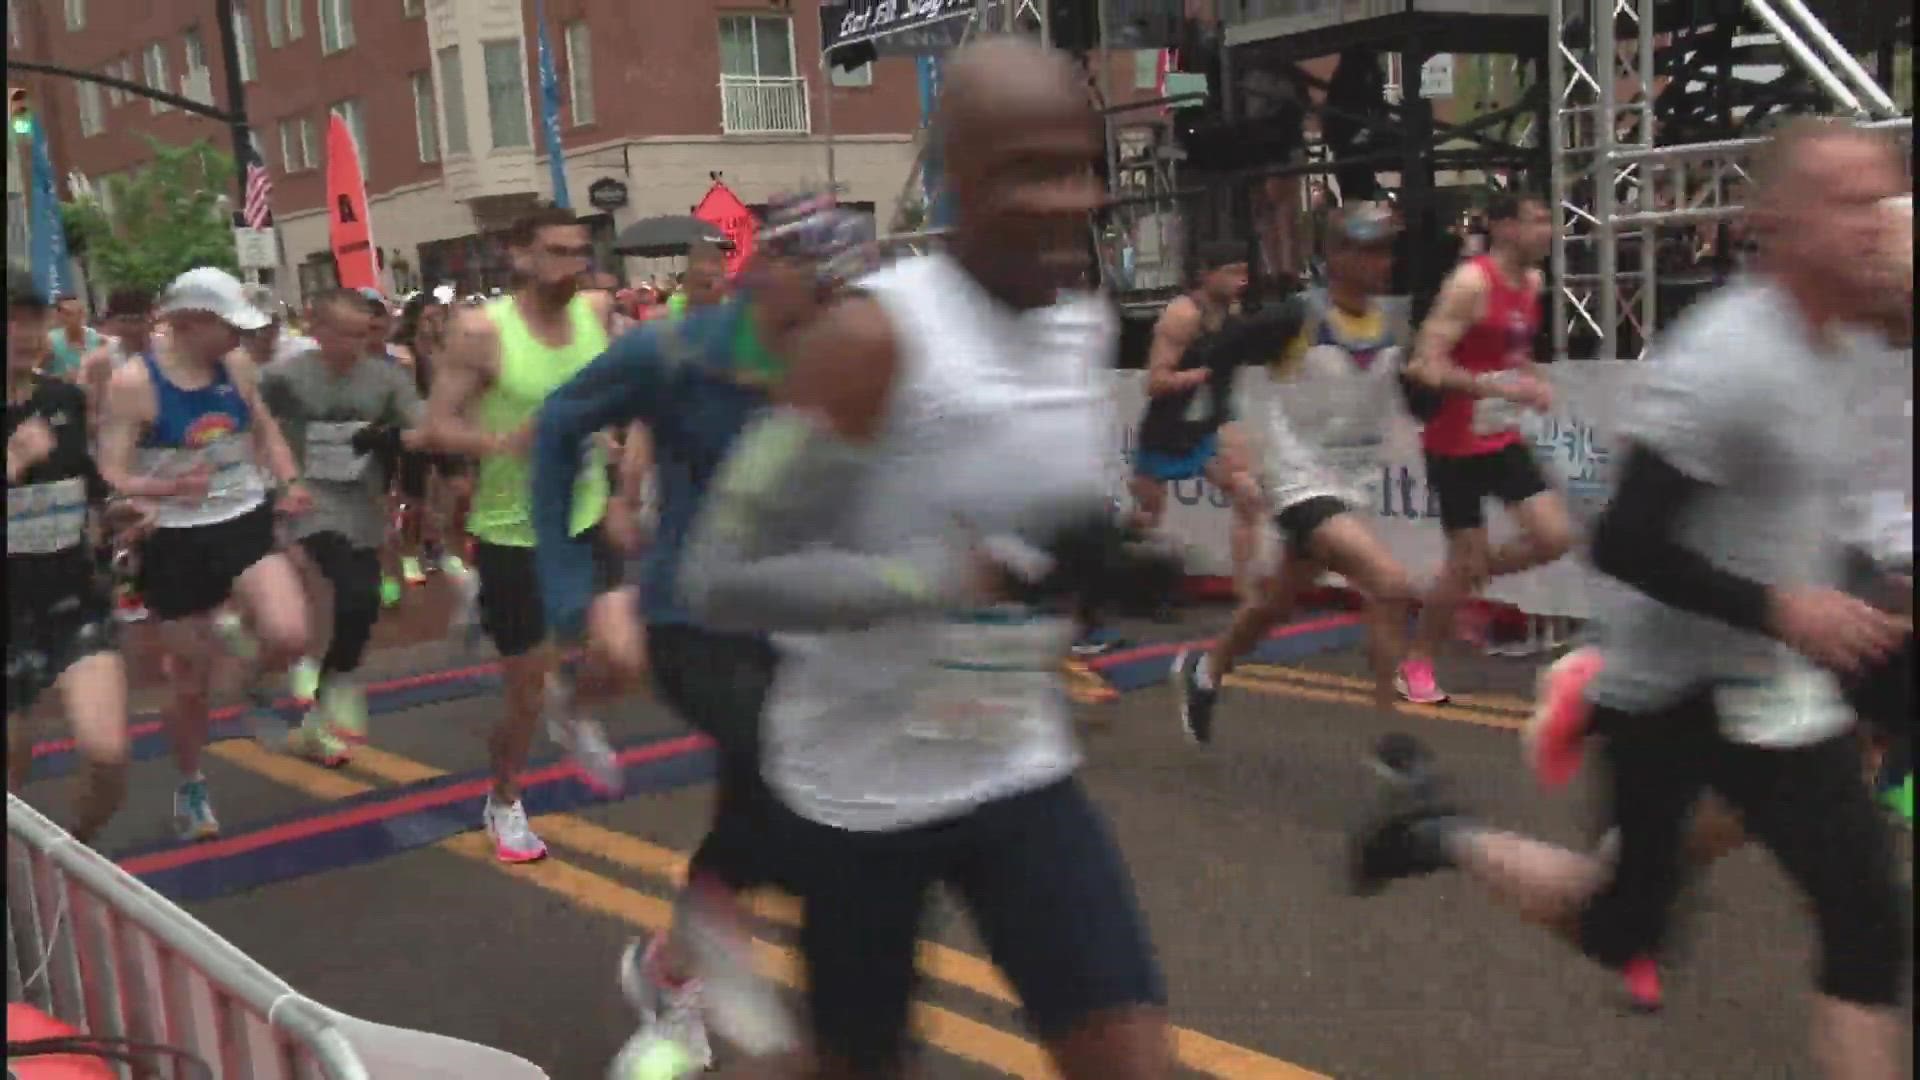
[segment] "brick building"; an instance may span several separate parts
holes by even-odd
[[[552,195],[539,118],[534,2],[520,0],[234,0],[239,61],[256,142],[272,172],[283,263],[273,277],[288,298],[332,281],[324,211],[324,142],[329,111],[343,115],[361,147],[376,245],[397,291],[449,282],[466,291],[503,284],[506,276],[492,235],[528,205]],[[913,165],[918,107],[913,61],[887,58],[852,73],[820,71],[818,0],[688,0],[640,5],[624,0],[546,0],[547,31],[563,91],[562,126],[571,203],[589,218],[604,261],[617,228],[648,215],[687,212],[718,176],[751,206],[784,188],[826,180],[828,124],[834,133],[833,171],[848,200],[890,210]],[[11,54],[106,73],[208,101],[223,101],[226,78],[211,0],[8,0]],[[96,193],[147,158],[142,132],[171,144],[206,138],[226,148],[230,132],[217,122],[98,86],[59,79],[29,79],[62,176],[83,175]],[[607,179],[625,185],[625,204],[591,207],[588,188]],[[640,274],[657,268],[634,259],[622,269]]]

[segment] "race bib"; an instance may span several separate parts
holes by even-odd
[[[69,550],[80,544],[84,538],[87,510],[87,493],[84,479],[71,478],[66,480],[9,488],[8,493],[7,520],[7,549],[9,555],[44,555]]]
[[[1007,606],[951,617],[935,629],[933,657],[916,693],[908,734],[925,740],[1005,746],[1021,741],[1047,722],[1062,691],[1058,669],[1072,639],[1072,624],[1066,619],[1040,615],[1026,608]]]
[[[315,480],[337,482],[352,482],[360,479],[368,464],[370,455],[355,453],[351,445],[352,438],[368,425],[364,422],[316,422],[308,424],[306,433],[305,474]]]
[[[1787,748],[1811,745],[1840,734],[1852,725],[1853,715],[1834,676],[1783,648],[1775,650],[1771,672],[1721,683],[1714,692],[1722,734],[1731,741],[1754,746]]]
[[[1475,398],[1472,419],[1472,433],[1480,438],[1518,431],[1523,411],[1518,404],[1504,398],[1494,397]]]

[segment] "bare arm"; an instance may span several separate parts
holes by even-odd
[[[493,322],[483,311],[462,311],[450,331],[447,349],[436,358],[437,368],[426,406],[424,446],[430,450],[464,456],[483,457],[500,454],[509,449],[507,439],[481,430],[469,417],[473,406],[496,378],[499,368],[499,340]]]
[[[1156,397],[1181,392],[1199,385],[1210,377],[1210,372],[1201,367],[1181,373],[1178,367],[1187,350],[1200,335],[1202,327],[1201,313],[1193,301],[1185,297],[1179,297],[1169,303],[1156,323],[1150,348],[1147,384],[1148,395]]]
[[[126,364],[115,371],[108,382],[101,408],[101,421],[97,457],[99,471],[107,484],[124,496],[138,498],[170,497],[181,489],[179,478],[139,476],[134,471],[136,447],[141,434],[154,419],[157,403],[145,364]]]
[[[1477,381],[1473,375],[1452,363],[1451,352],[1483,314],[1490,284],[1479,266],[1468,264],[1456,269],[1443,285],[1432,309],[1417,333],[1414,356],[1405,369],[1409,378],[1434,389],[1482,396],[1489,388],[1489,384]]]
[[[619,489],[617,496],[627,504],[637,508],[642,502],[646,478],[652,468],[653,460],[650,432],[643,423],[636,421],[628,428],[624,448],[618,465]]]

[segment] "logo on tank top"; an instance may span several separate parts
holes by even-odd
[[[1510,312],[1507,323],[1505,346],[1509,359],[1522,358],[1532,355],[1534,333],[1527,317],[1523,312]]]
[[[199,449],[211,446],[236,433],[239,425],[232,416],[225,413],[214,412],[201,415],[187,427],[182,443],[186,448]]]

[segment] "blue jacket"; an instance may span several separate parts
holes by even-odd
[[[651,432],[659,505],[659,525],[644,562],[641,609],[651,626],[692,623],[677,591],[681,554],[708,487],[740,433],[768,399],[768,388],[737,373],[734,344],[747,314],[743,300],[734,299],[676,320],[651,321],[627,333],[547,399],[538,417],[533,448],[532,516],[536,534],[536,563],[543,607],[549,632],[566,639],[580,636],[594,586],[593,558],[583,542],[567,535],[571,496],[585,441],[605,428],[641,420]]]

